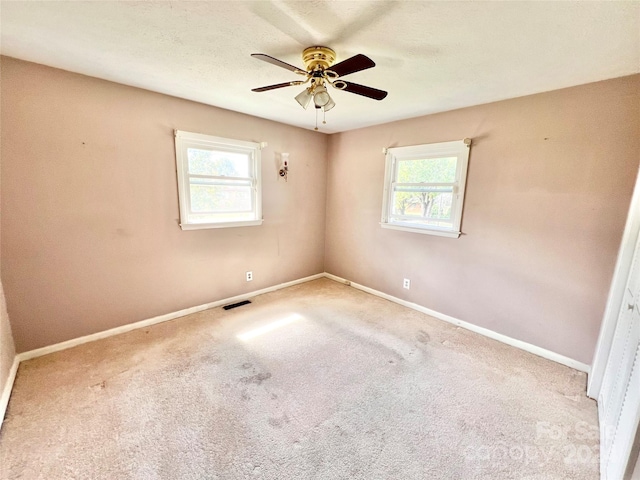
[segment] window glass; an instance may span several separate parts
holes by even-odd
[[[247,154],[219,151],[208,150],[197,148],[188,148],[188,165],[189,173],[199,175],[222,176],[249,177],[249,159]]]
[[[191,184],[191,211],[195,213],[219,213],[242,212],[250,212],[252,208],[251,201],[251,187],[247,186],[223,185],[203,185]]]
[[[405,183],[418,183],[422,182],[439,183],[451,183],[455,181],[457,157],[447,157],[443,158],[437,158],[405,160],[398,161],[397,181]]]

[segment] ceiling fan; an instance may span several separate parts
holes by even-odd
[[[315,46],[304,49],[302,56],[306,69],[299,68],[265,54],[257,53],[250,56],[286,69],[307,78],[303,79],[251,89],[256,93],[291,86],[303,85],[310,82],[309,86],[294,98],[305,110],[313,97],[315,109],[321,109],[325,112],[331,109],[336,105],[327,90],[327,84],[334,88],[377,100],[383,100],[388,93],[382,90],[342,80],[343,76],[374,67],[375,63],[365,55],[359,54],[333,65],[336,56],[334,51],[327,47]]]

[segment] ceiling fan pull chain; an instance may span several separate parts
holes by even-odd
[[[315,113],[316,114],[315,116],[316,118],[315,129],[313,130],[318,131],[318,110],[319,109],[315,108]]]
[[[323,122],[321,123],[326,124],[326,112],[323,108]]]

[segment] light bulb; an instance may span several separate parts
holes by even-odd
[[[332,100],[324,86],[320,86],[315,89],[314,98],[314,102],[317,107],[322,107],[328,104]]]

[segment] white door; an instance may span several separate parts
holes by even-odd
[[[626,286],[622,305],[619,313],[614,336],[601,387],[598,403],[601,437],[601,478],[608,480],[622,480],[629,460],[636,460],[629,458],[640,420],[640,238],[636,244],[629,276]]]

